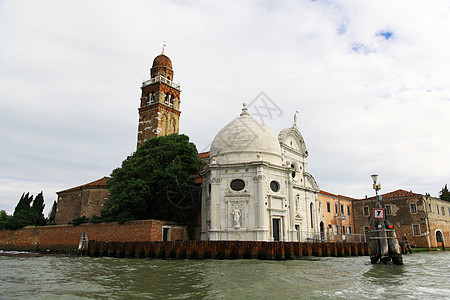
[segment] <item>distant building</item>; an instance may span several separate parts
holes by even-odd
[[[90,218],[95,215],[100,216],[103,205],[109,198],[109,190],[107,189],[106,182],[109,177],[104,177],[100,179],[87,184],[61,191],[56,193],[58,196],[56,218],[56,224],[66,224],[77,218],[84,216]]]
[[[399,241],[401,241],[402,236],[406,235],[411,245],[419,247],[440,247],[450,240],[450,203],[427,195],[418,194],[400,189],[389,193],[383,194],[381,202],[382,206],[385,210],[385,216],[393,225]],[[353,205],[355,226],[355,231],[368,237],[369,223],[370,219],[373,218],[373,210],[377,201],[375,197],[368,198],[353,201]]]
[[[355,236],[355,231],[353,217],[353,208],[352,203],[355,199],[341,195],[337,195],[321,190],[318,196],[325,219],[326,229],[325,228],[326,235],[326,239],[330,241],[359,241],[361,236]]]

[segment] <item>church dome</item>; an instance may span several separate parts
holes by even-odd
[[[257,161],[263,161],[278,165],[282,165],[281,147],[274,133],[265,125],[258,122],[251,117],[245,103],[240,117],[231,122],[220,130],[212,142],[210,152],[211,162],[220,164],[229,163],[245,163]]]
[[[172,69],[172,63],[170,59],[165,55],[164,54],[160,54],[154,59],[153,64],[153,68],[158,67],[166,67],[170,69]]]

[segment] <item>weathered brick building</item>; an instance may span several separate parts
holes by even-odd
[[[80,186],[57,192],[58,196],[56,218],[56,224],[66,224],[77,218],[84,216],[90,218],[95,215],[100,216],[103,205],[109,198],[109,190],[107,189],[106,182],[109,177],[104,177],[100,179]]]
[[[396,191],[388,193],[382,195],[381,205],[385,210],[385,216],[394,226],[399,241],[404,234],[408,238],[409,242],[412,246],[423,247],[441,247],[445,241],[450,241],[450,203],[427,195],[418,194],[400,189]],[[369,223],[373,215],[373,210],[377,201],[375,197],[352,201],[353,207],[355,228],[355,232],[367,235],[369,228]]]

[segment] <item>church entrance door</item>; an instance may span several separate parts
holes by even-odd
[[[324,224],[323,222],[320,222],[320,237],[321,241],[324,241],[325,239]]]
[[[280,241],[280,222],[281,220],[277,218],[275,218],[271,219],[273,220],[273,240],[276,241]]]

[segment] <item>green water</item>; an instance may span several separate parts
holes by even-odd
[[[250,260],[165,260],[102,258],[54,256],[38,256],[22,253],[0,252],[0,299],[337,299],[450,299],[450,252],[430,253],[416,253],[404,257],[404,266],[384,265],[371,265],[368,257],[326,258],[313,258],[306,260],[272,261]]]

